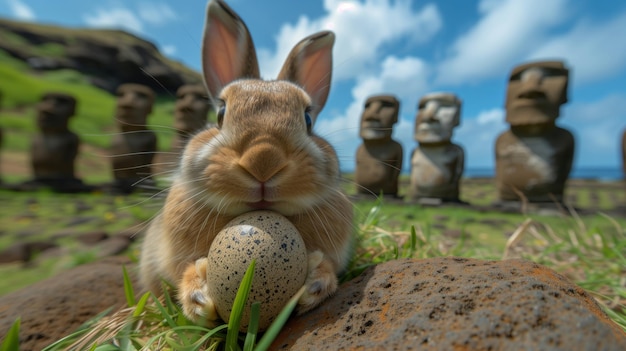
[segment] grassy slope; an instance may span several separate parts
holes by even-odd
[[[6,19],[0,19],[0,23],[5,24],[8,29],[0,28],[0,35],[3,39],[3,45],[15,52],[21,52],[23,57],[50,57],[61,58],[65,56],[66,46],[53,41],[72,43],[82,40],[93,43],[100,43],[107,46],[114,47],[122,45],[131,45],[135,47],[140,47],[149,52],[153,52],[157,59],[178,72],[191,81],[200,81],[200,75],[180,62],[172,60],[162,55],[153,44],[127,32],[118,30],[83,28],[72,28],[19,21],[13,21]],[[21,36],[14,33],[13,28],[21,30],[51,38],[50,42],[38,45],[32,45]]]

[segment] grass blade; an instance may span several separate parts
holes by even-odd
[[[129,307],[133,307],[136,303],[134,290],[130,278],[126,269],[125,265],[121,268],[123,268],[123,274],[124,290],[128,306]]]
[[[227,351],[233,351],[239,349],[237,342],[237,339],[239,335],[239,327],[243,312],[248,296],[252,283],[256,261],[257,260],[252,260],[252,261],[247,269],[241,282],[235,298],[229,319],[225,346]]]
[[[155,305],[159,311],[161,316],[165,319],[165,320],[171,329],[177,326],[177,324],[173,319],[171,315],[168,312],[165,306],[162,305],[157,297],[150,293],[155,303]]]
[[[303,286],[289,301],[277,317],[272,323],[263,336],[257,345],[254,351],[266,351],[279,333],[287,321],[295,308],[300,298],[305,292],[306,286]]]
[[[258,331],[259,320],[260,312],[260,308],[261,304],[259,302],[255,302],[251,304],[250,321],[248,328],[248,331],[244,343],[243,351],[253,351],[254,345],[255,344]]]
[[[0,351],[19,351],[19,336],[20,322],[22,321],[18,317],[14,322],[6,335],[4,340],[0,346]]]
[[[134,317],[138,317],[144,310],[146,304],[150,296],[150,295],[149,291],[142,296],[136,306],[134,311],[132,315]]]

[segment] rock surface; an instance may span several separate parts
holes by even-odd
[[[356,278],[342,285],[336,295],[308,314],[291,318],[270,349],[293,350],[572,350],[626,350],[626,333],[605,314],[590,295],[555,272],[543,266],[523,260],[489,261],[459,258],[435,258],[420,260],[398,260],[372,267]]]
[[[590,295],[555,272],[543,266],[523,260],[493,261],[459,258],[433,258],[421,260],[397,260],[372,267],[356,278],[342,285],[337,294],[317,309],[289,321],[270,349],[282,350],[539,350],[626,350],[626,333],[605,315]],[[110,257],[97,262],[78,267],[0,298],[0,335],[4,335],[17,317],[21,316],[20,351],[39,350],[73,331],[86,321],[110,307],[120,307],[125,304],[122,273],[122,264],[133,274],[132,261],[123,257]]]
[[[110,307],[116,308],[120,307],[126,303],[124,292],[122,266],[126,265],[129,273],[135,281],[134,286],[138,285],[132,274],[133,270],[129,267],[132,263],[129,259],[121,256],[107,258],[66,271],[54,277],[0,297],[0,336],[4,336],[17,317],[21,317],[20,336],[20,351],[37,351],[75,330],[85,322]]]

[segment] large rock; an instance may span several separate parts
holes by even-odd
[[[604,313],[589,294],[560,275],[543,266],[523,260],[493,261],[456,258],[434,258],[421,260],[398,260],[372,267],[353,280],[342,285],[336,295],[310,313],[291,319],[274,342],[272,349],[295,350],[544,350],[626,350],[626,333]]]
[[[0,297],[0,339],[5,335],[16,318],[21,317],[20,338],[20,351],[39,350],[75,330],[82,324],[108,308],[122,307],[126,302],[123,285],[123,275],[122,266],[126,264],[128,273],[132,274],[131,261],[124,257],[113,257],[65,271],[56,276]]]
[[[36,71],[67,69],[75,70],[87,76],[91,84],[113,93],[121,83],[135,83],[149,86],[159,94],[173,94],[182,85],[202,82],[200,74],[191,70],[180,63],[170,60],[163,56],[154,44],[124,31],[82,28],[68,28],[57,26],[23,22],[0,19],[0,37],[9,37],[13,40],[0,40],[0,51],[4,50],[10,55],[25,62]]]

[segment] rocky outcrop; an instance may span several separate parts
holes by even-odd
[[[79,28],[68,28],[0,19],[0,50],[4,50],[10,55],[25,62],[35,71],[66,69],[76,70],[87,76],[92,84],[113,93],[121,83],[136,83],[150,86],[155,92],[173,95],[181,85],[201,82],[201,76],[180,63],[168,59],[162,55],[154,44],[126,32],[117,30],[102,30]]]
[[[311,312],[290,320],[270,349],[289,350],[592,350],[626,350],[626,333],[603,312],[593,298],[582,289],[548,268],[525,260],[488,261],[460,258],[434,258],[421,260],[399,260],[377,265],[341,287],[336,295]]]

